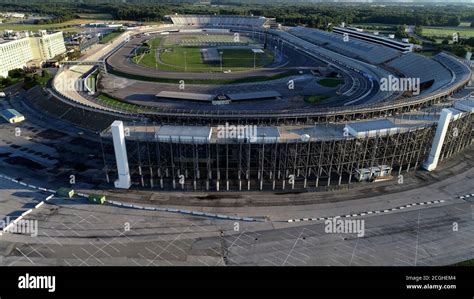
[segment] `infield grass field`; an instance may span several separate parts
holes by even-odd
[[[327,95],[312,95],[310,96],[306,96],[304,99],[305,102],[312,104],[317,104],[331,97]]]
[[[339,85],[344,83],[344,81],[343,79],[333,78],[326,78],[318,81],[318,84],[325,87],[335,87]]]
[[[178,41],[165,38],[165,41],[160,37],[150,40],[148,43],[150,47],[147,54],[137,55],[133,60],[134,62],[147,67],[154,68],[165,71],[184,72],[221,72],[221,62],[211,63],[206,63],[202,61],[201,48],[211,47],[213,43],[217,43],[223,47],[219,49],[222,54],[222,71],[239,71],[250,70],[254,68],[254,54],[251,49],[245,48],[234,48],[236,46],[249,44],[247,40],[240,43],[234,43],[233,40],[228,40],[228,35],[226,38],[213,36],[203,37],[190,36],[183,40]],[[259,54],[255,54],[255,68],[260,68],[273,63],[273,52],[264,49],[264,53]],[[211,44],[206,46],[206,41]],[[196,40],[196,44],[191,43]]]

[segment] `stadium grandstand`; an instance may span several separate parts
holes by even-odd
[[[448,54],[442,52],[434,56],[433,59],[445,66],[446,68],[450,70],[453,76],[453,82],[455,78],[457,80],[462,80],[470,77],[471,74],[469,68],[461,61]]]
[[[426,85],[425,92],[436,90],[452,81],[452,74],[448,69],[438,62],[415,53],[406,53],[401,56],[387,63],[387,65],[401,72],[406,78],[420,78],[421,86]]]
[[[104,170],[108,183],[123,175],[117,165],[118,156],[114,144],[110,122],[123,119],[131,135],[123,137],[128,160],[130,177],[133,187],[166,190],[232,191],[257,190],[277,191],[300,190],[323,190],[358,181],[357,174],[367,169],[379,168],[393,175],[418,169],[427,162],[434,147],[441,162],[472,145],[472,129],[474,117],[471,99],[462,105],[453,103],[451,96],[469,83],[471,71],[462,61],[446,53],[437,54],[432,59],[379,44],[355,38],[344,43],[341,35],[303,27],[278,29],[266,28],[266,19],[258,17],[175,15],[170,17],[176,27],[167,26],[158,31],[126,41],[119,41],[106,53],[100,53],[107,64],[108,75],[120,77],[120,72],[112,73],[122,65],[121,72],[126,74],[129,53],[146,40],[161,36],[164,31],[177,38],[192,34],[202,27],[216,27],[230,31],[236,27],[256,29],[258,41],[272,43],[270,49],[280,50],[286,55],[301,58],[294,64],[299,68],[314,69],[317,65],[309,65],[308,61],[316,61],[335,70],[341,77],[331,79],[344,82],[337,98],[344,98],[334,106],[281,107],[272,105],[289,99],[297,104],[298,99],[277,88],[272,92],[270,82],[250,82],[253,86],[246,91],[241,83],[229,87],[228,83],[218,83],[216,87],[186,87],[185,93],[177,86],[150,89],[152,106],[144,99],[146,84],[135,85],[123,75],[120,79],[121,90],[130,89],[133,97],[111,95],[110,99],[101,100],[96,95],[87,95],[83,92],[67,92],[53,82],[52,97],[31,93],[29,102],[37,109],[79,126],[101,131],[100,140],[103,146]],[[389,75],[420,78],[421,83],[429,85],[420,96],[411,96],[380,90],[379,81]],[[163,71],[164,85],[179,79],[204,79],[237,76],[239,72],[194,73],[190,72],[178,73]],[[248,129],[256,134],[244,138],[220,137],[219,131],[228,125]],[[65,66],[55,78],[86,78],[91,71],[84,66],[70,70]],[[435,137],[443,125],[447,132],[444,140]],[[305,76],[315,80],[312,74],[297,71],[295,76]],[[244,108],[260,104],[265,108],[250,110]],[[161,70],[143,68],[139,69],[159,74]],[[133,102],[133,109],[127,110],[122,105]],[[243,75],[248,76],[255,70],[246,70]],[[176,102],[186,102],[186,106],[176,106]],[[199,59],[208,54],[197,52]],[[219,96],[217,102],[215,92],[218,88]],[[146,81],[137,76],[135,81]],[[256,32],[247,32],[250,38]]]
[[[100,131],[110,126],[113,121],[118,119],[129,120],[132,118],[128,117],[120,117],[116,115],[112,115],[93,111],[89,108],[81,108],[73,106],[60,100],[52,94],[47,93],[39,87],[37,86],[25,92],[25,98],[27,99],[30,106],[43,113],[43,116],[38,115],[36,116],[42,118],[46,116],[56,118],[76,125],[77,127],[94,131]]]
[[[370,43],[360,40],[350,39],[346,43],[341,35],[320,30],[301,27],[288,28],[288,32],[314,44],[353,58],[360,59],[373,64],[379,64],[397,57],[401,54],[401,52],[385,46]]]
[[[177,14],[168,16],[171,20],[175,26],[196,27],[208,26],[213,27],[223,27],[227,26],[238,27],[250,27],[248,28],[257,27],[270,26],[270,24],[274,22],[274,19],[262,17],[252,16],[244,16],[222,15],[181,15]]]
[[[220,132],[226,126],[197,126],[138,124],[125,124],[131,134],[126,140],[128,156],[126,172],[135,186],[154,189],[200,191],[243,191],[326,190],[344,184],[349,184],[362,180],[356,176],[361,170],[374,167],[386,170],[386,176],[393,176],[416,169],[428,161],[432,148],[436,148],[440,162],[468,147],[472,142],[472,125],[474,114],[470,112],[472,104],[470,100],[467,109],[461,110],[450,108],[438,111],[433,115],[440,120],[435,123],[431,117],[421,117],[415,121],[403,116],[397,118],[356,122],[296,127],[243,126],[243,132],[254,132],[246,137],[220,137]],[[105,165],[104,169],[107,177],[120,179],[121,175],[116,169],[116,158],[112,141],[118,138],[109,128],[101,133]],[[436,125],[446,126],[448,136],[439,141],[436,137]],[[442,115],[447,113],[449,121],[443,124]],[[442,142],[442,146],[437,146],[435,142]]]

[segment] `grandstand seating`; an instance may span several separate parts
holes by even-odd
[[[399,51],[383,46],[351,38],[348,42],[344,42],[342,35],[337,34],[315,29],[313,29],[302,27],[289,28],[289,33],[311,42],[312,43],[318,45],[347,56],[364,60],[373,64],[379,64],[397,57],[401,54]]]
[[[453,72],[457,80],[461,80],[466,78],[470,76],[470,71],[468,66],[464,64],[460,61],[452,56],[442,52],[442,53],[437,54],[433,59],[437,61]]]
[[[387,63],[387,65],[399,71],[408,78],[420,78],[420,82],[422,83],[434,80],[434,84],[427,90],[433,91],[445,85],[451,81],[452,75],[448,69],[438,62],[415,53],[407,53]]]
[[[225,26],[250,27],[262,27],[268,22],[272,20],[264,17],[243,16],[221,15],[173,15],[169,16],[175,26],[210,26],[214,27]]]
[[[57,99],[53,96],[44,92],[40,87],[35,87],[26,92],[26,94],[30,104],[36,109],[56,118],[64,120],[83,128],[95,131],[101,131],[110,126],[113,121],[117,119],[117,116],[81,109],[67,104]]]

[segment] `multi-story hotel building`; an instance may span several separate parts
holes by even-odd
[[[58,32],[49,34],[45,31],[40,31],[38,34],[31,36],[27,34],[20,36],[16,39],[0,39],[0,77],[7,77],[10,70],[26,67],[27,63],[32,60],[46,60],[51,59],[58,55],[65,53],[66,49],[62,32]]]

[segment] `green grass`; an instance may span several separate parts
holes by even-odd
[[[140,106],[124,102],[120,100],[108,95],[104,93],[102,93],[96,98],[105,106],[109,106],[122,109],[123,110],[133,112],[139,112],[143,111],[140,107]]]
[[[471,260],[468,260],[454,264],[454,266],[470,266],[470,267],[474,266],[474,259],[469,259]]]
[[[73,26],[94,22],[103,22],[103,20],[85,19],[74,19],[69,21],[61,23],[37,25],[33,24],[11,24],[7,23],[3,24],[0,24],[0,30],[26,30],[30,31],[45,30],[57,30],[59,29],[63,31],[76,31],[79,29]]]
[[[124,32],[122,31],[113,31],[104,36],[101,41],[102,44],[105,44],[110,42],[116,38]]]
[[[149,41],[150,46],[150,50],[148,54],[144,54],[143,56],[137,56],[134,58],[134,62],[147,67],[156,68],[157,63],[156,58],[156,51],[159,46],[161,42],[161,38],[156,38]]]
[[[474,37],[474,28],[466,27],[459,27],[455,29],[451,28],[433,27],[422,27],[422,35],[428,37],[432,37],[447,38],[451,39],[452,38],[452,34],[456,32],[459,33],[459,34],[461,38],[465,38]]]
[[[397,26],[396,24],[392,24],[376,23],[354,23],[353,25],[356,27],[369,28],[367,27],[375,28],[379,30],[384,30],[391,29]]]
[[[25,78],[23,86],[24,89],[28,90],[37,85],[39,85],[43,87],[45,87],[50,79],[51,79],[51,76],[46,70],[44,78],[41,74],[37,75],[34,75],[28,74]]]
[[[80,19],[91,20],[112,20],[112,16],[111,14],[101,13],[80,13],[78,15]]]
[[[177,45],[175,41],[170,44],[170,39],[166,38],[163,42],[164,48],[173,50],[168,52],[160,48],[160,58],[161,62],[156,60],[158,48],[162,41],[161,37],[150,40],[151,47],[149,53],[142,56],[138,56],[133,59],[134,62],[147,67],[154,68],[165,71],[184,72],[221,72],[220,63],[210,64],[202,62],[201,51],[201,47],[188,47]],[[240,71],[253,69],[254,65],[254,53],[249,49],[224,49],[222,57],[222,70]],[[273,61],[273,55],[271,51],[265,49],[265,53],[257,54],[255,66],[259,68],[269,64]],[[198,38],[194,36],[190,36],[185,39]]]
[[[41,76],[41,74],[38,78],[37,76],[36,82],[42,86],[45,87],[47,83],[51,78],[51,74],[50,76],[49,72],[45,71],[45,76]]]
[[[196,84],[213,85],[234,84],[254,82],[261,82],[279,79],[297,75],[301,74],[296,71],[288,71],[280,74],[269,76],[265,76],[249,77],[238,79],[219,79],[215,80],[203,79],[189,79],[185,80],[187,84]],[[158,78],[131,74],[125,73],[115,70],[108,70],[108,72],[112,74],[117,76],[135,80],[152,82],[167,83],[172,83],[179,84],[180,80],[176,79]]]
[[[316,104],[319,103],[324,100],[329,98],[331,96],[325,95],[310,95],[312,96],[307,96],[304,98],[305,102],[312,104]]]
[[[22,78],[13,78],[9,77],[9,79],[5,80],[7,79],[0,78],[0,91],[2,91],[6,88],[14,85],[18,83],[24,79]]]
[[[426,57],[430,57],[428,58],[434,57],[437,53],[438,55],[439,51],[419,51],[421,52],[417,52],[417,53]]]
[[[332,78],[326,78],[318,81],[318,84],[325,87],[335,87],[339,85],[344,83],[344,80],[340,79]]]
[[[100,71],[96,70],[87,78],[87,85],[94,91],[96,88],[97,79],[99,72]]]
[[[164,64],[159,64],[158,68],[171,71],[185,71],[185,65],[188,72],[220,72],[220,64],[210,64],[202,62],[201,49],[197,47],[174,47],[172,52],[163,52],[159,55]],[[249,49],[224,49],[222,57],[222,70],[242,71],[245,70],[253,69],[254,65],[254,53]],[[264,53],[256,55],[256,67],[259,68],[269,64],[273,61],[273,54],[267,50]],[[186,57],[186,64],[185,61],[185,55]]]
[[[23,24],[9,24],[5,23],[7,24],[0,24],[0,31],[8,30],[23,31],[28,31],[49,30],[59,30],[67,32],[72,31],[76,31],[79,29],[72,27],[73,25],[68,24],[64,23],[52,24],[43,25]]]
[[[108,20],[100,19],[106,16],[103,14],[99,14],[99,19],[91,18],[75,19],[61,23],[51,24],[38,25],[32,24],[12,24],[8,23],[0,24],[0,31],[7,30],[27,31],[48,30],[59,30],[67,32],[74,31],[78,31],[81,29],[75,26],[79,25],[91,23],[109,23],[113,21]],[[124,20],[119,23],[140,23],[136,21],[130,21]],[[150,24],[148,25],[159,24],[156,22],[139,22],[141,23]]]

